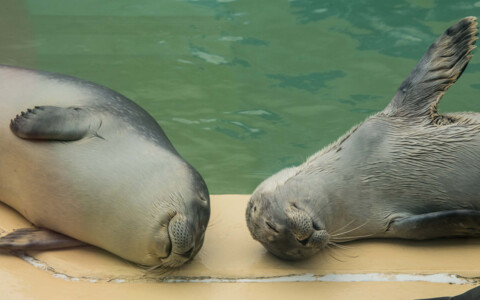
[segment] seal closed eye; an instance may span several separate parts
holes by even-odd
[[[147,266],[176,267],[192,259],[202,246],[210,214],[208,189],[200,174],[180,156],[156,121],[146,112],[127,98],[99,85],[64,75],[7,66],[0,66],[0,193],[0,200],[15,209],[39,228],[20,229],[0,238],[0,249],[52,249],[75,246],[87,243],[100,247],[130,261]]]
[[[306,162],[299,166],[282,170],[259,185],[252,195],[246,210],[247,224],[253,238],[259,241],[274,255],[287,259],[302,259],[336,243],[365,238],[386,238],[427,239],[460,236],[480,236],[480,113],[462,113],[440,114],[437,109],[438,103],[445,92],[462,74],[468,63],[478,34],[476,18],[468,16],[446,30],[430,47],[411,73],[401,84],[392,100],[386,108],[353,128],[336,142],[310,157]]]

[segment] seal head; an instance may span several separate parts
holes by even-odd
[[[257,240],[269,251],[276,256],[283,259],[294,260],[302,259],[311,256],[315,253],[324,248],[329,244],[329,236],[318,214],[311,209],[312,207],[308,202],[308,195],[303,199],[297,188],[296,179],[290,180],[293,174],[297,172],[297,168],[289,168],[281,171],[262,183],[255,191],[252,195],[247,207],[246,214],[247,224],[253,238]]]
[[[200,250],[204,242],[206,227],[209,221],[210,211],[209,207],[210,203],[208,191],[204,182],[198,173],[194,172],[196,186],[188,190],[183,188],[181,193],[176,191],[170,195],[170,201],[168,205],[159,210],[161,218],[153,232],[153,238],[151,238],[151,255],[146,255],[147,259],[145,265],[155,265],[163,267],[177,267],[192,259]]]

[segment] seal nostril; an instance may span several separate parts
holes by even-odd
[[[304,246],[306,246],[309,240],[309,238],[308,238],[301,240],[298,239],[296,240]]]
[[[177,212],[175,211],[169,211],[168,214],[170,219],[169,222],[177,215]]]
[[[269,222],[267,221],[265,221],[265,223],[270,229],[276,233],[280,233],[279,232],[275,226]]]

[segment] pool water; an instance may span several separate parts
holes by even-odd
[[[408,74],[429,45],[447,28],[460,18],[471,15],[480,17],[480,1],[429,0],[425,1],[269,0],[155,0],[141,1],[3,0],[0,4],[0,63],[63,73],[98,83],[120,92],[139,104],[156,118],[183,157],[202,174],[212,194],[231,193],[250,193],[264,179],[283,168],[301,163],[309,156],[333,141],[353,126],[386,106],[400,83]],[[474,57],[461,79],[453,86],[442,100],[440,111],[480,111],[480,57]]]

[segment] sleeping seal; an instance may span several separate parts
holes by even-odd
[[[451,27],[433,43],[416,67],[402,83],[388,106],[382,111],[370,117],[343,136],[339,140],[312,156],[302,165],[282,170],[259,185],[252,195],[246,210],[246,219],[251,235],[276,256],[287,259],[302,259],[336,243],[362,238],[384,238],[427,239],[458,236],[480,236],[480,113],[440,114],[437,109],[438,102],[448,88],[459,78],[469,61],[477,38],[476,17],[466,17]]]
[[[210,214],[210,203],[208,190],[200,174],[180,157],[159,125],[147,112],[125,97],[113,91],[93,83],[68,76],[7,66],[0,66],[0,200],[12,207],[40,229],[20,229],[0,239],[0,249],[49,249],[78,245],[80,241],[97,246],[128,260],[145,266],[176,267],[193,258],[202,246]]]

